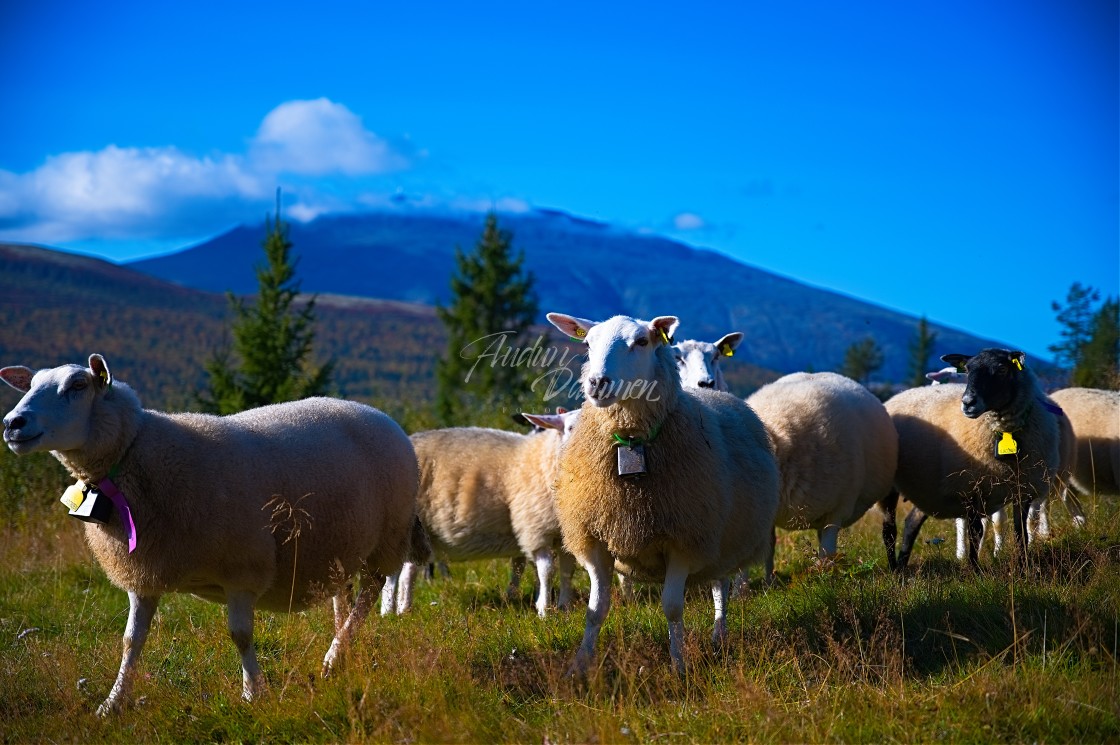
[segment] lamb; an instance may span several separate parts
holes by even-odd
[[[1060,466],[1059,427],[1055,416],[1050,412],[1034,373],[1026,366],[1022,352],[987,348],[975,356],[945,355],[941,359],[967,372],[967,382],[910,389],[891,398],[886,404],[899,436],[898,467],[892,492],[878,504],[883,517],[883,539],[891,569],[904,569],[921,526],[929,515],[941,518],[968,518],[968,559],[973,566],[978,565],[977,551],[982,517],[1009,503],[1014,506],[1020,561],[1026,561],[1026,509],[1032,500],[1045,497]],[[915,505],[906,520],[902,546],[895,556],[895,510],[900,493]]]
[[[725,610],[730,574],[744,565],[764,562],[778,502],[778,471],[764,426],[746,403],[726,393],[682,388],[669,340],[679,319],[665,315],[646,322],[620,315],[600,323],[552,312],[547,319],[568,336],[585,340],[589,352],[580,377],[585,398],[579,423],[563,449],[553,494],[565,545],[590,575],[590,595],[583,639],[568,674],[585,675],[610,606],[611,571],[616,568],[640,581],[663,582],[662,605],[669,626],[669,651],[675,671],[683,672],[683,607],[686,582],[710,582],[715,609],[713,639],[720,644],[727,638]]]
[[[384,576],[399,571],[414,523],[418,475],[415,455],[405,432],[381,411],[357,403],[321,398],[268,406],[225,417],[200,414],[172,414],[142,409],[137,393],[113,376],[103,356],[92,354],[87,367],[67,365],[35,372],[23,366],[0,368],[0,378],[26,395],[3,420],[5,444],[17,455],[49,449],[74,477],[101,490],[87,493],[85,501],[113,500],[107,523],[86,522],[86,541],[111,582],[128,593],[130,607],[119,674],[98,715],[119,711],[129,699],[137,664],[161,595],[182,591],[228,606],[228,628],[241,657],[244,700],[256,698],[264,686],[253,643],[253,609],[298,612],[334,594],[339,606],[348,578],[361,578],[361,590],[323,660],[323,674],[329,674],[367,614]]]
[[[1071,423],[1076,442],[1070,481],[1072,486],[1083,495],[1107,494],[1120,496],[1120,392],[1081,388],[1067,388],[1053,393],[1051,397],[1066,413]]]
[[[673,345],[673,351],[677,363],[683,386],[687,388],[709,388],[720,391],[728,391],[720,365],[721,358],[733,356],[735,350],[743,339],[743,333],[733,332],[722,337],[714,343],[691,340],[682,341]]]
[[[565,427],[574,428],[576,412],[551,415],[525,415],[529,422],[543,429],[528,435],[475,427],[448,428],[413,434],[412,439],[420,466],[420,487],[417,501],[419,517],[427,531],[435,556],[440,560],[457,561],[525,556],[535,561],[540,586],[535,608],[541,617],[546,616],[553,565],[553,552],[556,548],[560,577],[559,607],[564,608],[570,603],[574,558],[561,548],[560,527],[551,501],[550,486],[555,477]],[[402,571],[398,587],[397,612],[405,612],[411,604],[413,570],[409,561]],[[382,598],[382,614],[392,611],[392,593],[387,589]],[[509,591],[515,592],[519,576],[515,574]]]
[[[890,492],[898,458],[898,436],[883,404],[863,386],[846,377],[832,372],[802,373],[788,375],[759,389],[747,399],[770,433],[781,477],[781,496],[775,526],[788,530],[816,529],[822,558],[835,556],[839,530],[857,521],[867,510]],[[773,532],[766,567],[766,582],[773,581]]]

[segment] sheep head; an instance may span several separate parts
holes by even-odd
[[[672,336],[680,322],[673,316],[661,316],[647,322],[624,316],[617,316],[598,323],[558,313],[548,313],[548,320],[561,331],[576,339],[584,341],[588,347],[588,358],[581,375],[581,386],[586,397],[597,407],[606,407],[623,400],[641,398],[650,393],[657,376],[660,355],[668,355]]]
[[[63,452],[81,449],[85,445],[90,434],[92,414],[95,401],[111,388],[113,378],[102,355],[90,355],[88,369],[74,364],[36,371],[20,366],[0,368],[0,377],[9,385],[25,394],[16,406],[4,418],[3,440],[13,453],[22,454],[46,450]]]
[[[738,331],[726,335],[714,343],[689,340],[674,344],[673,349],[681,378],[682,386],[688,388],[713,388],[717,390],[724,390],[722,374],[719,365],[721,357],[731,355],[742,340],[743,334]]]
[[[974,419],[989,411],[1001,412],[1017,399],[1020,387],[1028,384],[1024,361],[1026,356],[1019,351],[992,348],[984,350],[972,357],[959,354],[942,355],[941,359],[966,375],[965,387],[961,400],[962,412],[968,417]]]
[[[560,433],[561,442],[566,442],[574,429],[579,418],[580,410],[569,411],[564,409],[558,409],[558,414],[540,414],[522,413],[521,416],[540,430],[553,429]]]

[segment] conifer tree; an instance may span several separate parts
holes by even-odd
[[[910,385],[914,387],[924,386],[928,382],[924,375],[929,369],[929,359],[933,351],[933,345],[937,337],[937,333],[930,330],[927,319],[924,315],[920,320],[916,331],[916,335],[909,348],[911,356],[910,363]]]
[[[456,246],[456,270],[451,279],[451,300],[447,307],[437,306],[437,314],[448,332],[447,353],[436,364],[437,391],[436,414],[441,423],[448,426],[476,423],[482,410],[511,412],[516,403],[528,398],[532,371],[526,364],[516,364],[501,356],[503,351],[521,347],[527,343],[528,330],[538,314],[537,298],[533,289],[534,279],[531,273],[523,270],[524,253],[512,254],[510,233],[499,228],[496,215],[492,213],[487,216],[482,234],[472,252],[466,253]]]
[[[882,350],[871,336],[854,343],[848,347],[840,373],[849,377],[862,384],[867,385],[872,374],[881,368],[884,362],[884,356]]]
[[[1089,337],[1081,349],[1081,354],[1071,376],[1072,386],[1111,389],[1120,389],[1120,300],[1107,298],[1093,317],[1089,331]]]
[[[292,244],[288,237],[288,226],[280,217],[280,195],[278,190],[275,220],[266,219],[266,236],[262,244],[267,261],[256,268],[259,289],[254,303],[227,293],[233,317],[231,332],[233,339],[232,348],[221,348],[206,365],[210,388],[198,397],[204,410],[220,414],[228,414],[268,404],[295,400],[329,393],[334,365],[333,360],[317,367],[309,361],[314,341],[314,297],[298,308],[294,307],[299,291],[299,284],[295,279],[296,262],[290,256]]]
[[[1077,367],[1082,355],[1083,348],[1088,341],[1092,332],[1091,328],[1095,312],[1093,307],[1100,297],[1100,293],[1089,286],[1084,286],[1079,282],[1073,282],[1067,295],[1066,305],[1062,306],[1056,300],[1051,303],[1052,310],[1057,313],[1057,320],[1062,327],[1060,334],[1064,341],[1048,347],[1049,351],[1055,354],[1055,359],[1059,365],[1071,370]]]

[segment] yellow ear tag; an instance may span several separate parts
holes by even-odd
[[[1015,357],[1012,361],[1016,368],[1021,371],[1023,370],[1023,365],[1020,357]]]
[[[720,351],[723,356],[730,357],[734,356],[734,349],[729,345],[726,344],[720,347]]]
[[[1017,443],[1010,432],[1003,432],[1000,440],[997,445],[997,455],[1013,455],[1018,452]]]
[[[670,345],[671,342],[664,329],[658,329],[660,333],[661,337],[663,341],[666,345]]]
[[[70,486],[64,491],[60,501],[71,511],[77,510],[84,500],[86,486],[83,481],[79,480]]]
[[[577,327],[575,331],[575,336],[581,339],[586,336],[586,331],[581,327]]]

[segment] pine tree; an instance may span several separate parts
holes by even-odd
[[[1093,307],[1100,297],[1100,293],[1091,287],[1083,286],[1078,282],[1074,282],[1069,290],[1064,308],[1056,300],[1051,303],[1052,310],[1057,312],[1057,320],[1062,326],[1060,333],[1064,340],[1060,343],[1048,346],[1049,351],[1055,354],[1055,359],[1059,365],[1071,370],[1077,367],[1082,355],[1083,348],[1090,339],[1095,312]]]
[[[209,390],[198,397],[204,410],[220,414],[228,414],[268,404],[328,394],[334,366],[333,360],[315,368],[309,361],[314,341],[314,298],[309,299],[301,308],[292,307],[299,295],[299,284],[295,279],[296,262],[289,258],[292,244],[288,237],[288,225],[280,218],[280,195],[278,190],[275,220],[266,219],[267,233],[262,245],[266,256],[265,263],[256,267],[259,290],[254,303],[227,293],[233,315],[232,330],[233,344],[218,350],[205,367],[209,377]]]
[[[466,253],[456,246],[456,271],[451,278],[451,301],[447,307],[437,306],[437,314],[448,333],[447,353],[436,364],[437,391],[436,416],[446,426],[476,423],[481,410],[512,412],[517,402],[528,399],[532,370],[525,364],[517,364],[502,353],[525,347],[528,329],[539,314],[532,273],[523,270],[524,253],[512,254],[510,233],[499,228],[496,215],[492,213],[487,216],[482,234],[473,252]]]
[[[869,382],[870,376],[882,367],[884,360],[883,352],[873,338],[869,336],[864,339],[849,346],[846,352],[844,362],[839,372],[865,385]]]
[[[1111,389],[1120,389],[1120,299],[1107,298],[1101,306],[1090,323],[1089,337],[1081,348],[1081,354],[1071,376],[1072,386]]]
[[[919,322],[914,340],[910,343],[910,386],[919,387],[928,383],[925,374],[929,368],[929,359],[933,351],[933,345],[937,337],[937,333],[931,331],[927,320],[924,315]]]

